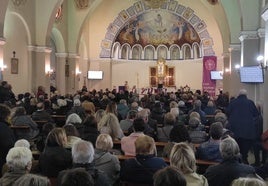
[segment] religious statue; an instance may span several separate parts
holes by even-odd
[[[162,58],[160,58],[157,62],[157,74],[158,78],[162,78],[165,77],[166,73],[166,64],[165,66],[166,61]]]

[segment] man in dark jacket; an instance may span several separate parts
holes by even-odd
[[[240,177],[244,177],[251,176],[255,175],[255,171],[254,168],[248,165],[241,163],[240,162],[240,156],[239,149],[238,145],[234,139],[230,137],[227,138],[221,141],[220,146],[220,152],[223,159],[223,160],[220,164],[209,167],[206,171],[204,175],[207,179],[209,184],[209,186],[227,186],[231,185],[232,181]]]
[[[97,186],[109,186],[113,183],[109,183],[107,175],[103,172],[95,168],[93,161],[94,159],[94,152],[95,154],[94,148],[91,142],[86,141],[82,140],[77,141],[72,148],[73,166],[73,168],[83,168],[90,174],[94,181],[94,185]],[[64,170],[59,173],[58,179],[58,183],[61,183],[64,175],[69,172],[67,171],[69,170]]]
[[[228,117],[229,125],[229,129],[234,133],[234,137],[238,144],[242,155],[242,159],[244,163],[248,163],[247,159],[249,150],[253,145],[255,143],[256,135],[256,126],[254,121],[256,117],[258,117],[259,113],[253,101],[247,98],[247,92],[245,89],[241,89],[239,93],[239,95],[236,99],[232,100],[226,110],[226,113]]]

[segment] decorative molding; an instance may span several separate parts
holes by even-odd
[[[55,53],[56,57],[60,58],[64,58],[68,57],[68,53]]]
[[[0,37],[0,45],[5,45],[6,43],[6,39],[2,37]]]
[[[258,39],[259,37],[258,36],[258,32],[256,31],[242,31],[240,34],[239,40],[242,42],[243,41],[247,39]]]
[[[230,52],[226,52],[222,53],[222,58],[226,58],[230,57]]]
[[[260,28],[257,30],[259,38],[265,38],[265,28]]]
[[[27,1],[28,0],[12,0],[14,6],[18,7],[25,4]]]
[[[96,0],[74,0],[77,8],[80,9],[85,9],[91,6],[91,4]]]
[[[75,59],[79,59],[81,57],[75,53],[68,53],[68,58],[72,59],[70,58]]]
[[[241,49],[241,45],[239,44],[231,44],[230,43],[229,52],[234,51],[240,51]]]
[[[268,8],[266,8],[262,13],[261,17],[263,18],[265,22],[268,20]]]
[[[52,49],[48,47],[44,46],[28,46],[28,50],[30,51],[39,52],[47,53],[51,53]]]

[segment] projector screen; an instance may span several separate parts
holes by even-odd
[[[211,79],[212,80],[222,80],[223,78],[223,72],[221,71],[210,71]]]
[[[240,79],[242,83],[262,83],[264,82],[263,69],[259,66],[249,66],[245,67],[240,67]]]
[[[88,79],[95,80],[99,80],[103,79],[103,71],[88,71]]]

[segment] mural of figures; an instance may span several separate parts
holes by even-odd
[[[135,44],[139,44],[144,47],[149,44],[150,44],[156,47],[160,45],[160,44],[165,45],[168,47],[173,44],[177,44],[177,45],[181,46],[186,43],[191,45],[195,42],[200,43],[200,38],[198,34],[190,23],[178,15],[172,13],[167,11],[159,11],[156,10],[152,11],[148,11],[136,16],[136,17],[131,19],[121,30],[117,35],[115,41],[121,44],[128,43],[131,47]]]

